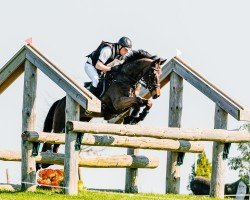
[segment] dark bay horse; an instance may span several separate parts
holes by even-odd
[[[147,52],[142,50],[138,51],[135,51],[129,56],[125,58],[124,62],[120,66],[116,66],[117,70],[114,72],[107,73],[105,78],[109,81],[107,89],[105,93],[99,98],[102,102],[102,115],[106,121],[107,120],[112,118],[131,109],[134,109],[129,117],[125,118],[125,123],[134,124],[144,119],[152,105],[151,100],[148,100],[135,95],[135,90],[136,86],[139,82],[150,91],[152,97],[155,99],[160,96],[160,84],[161,66],[166,60],[161,59],[151,55]],[[45,120],[43,132],[52,132],[59,133],[64,132],[65,122],[65,118],[66,96],[53,104],[49,111]],[[81,106],[80,111],[80,121],[90,121],[94,116],[87,114]],[[52,150],[52,144],[44,144],[42,151]],[[57,152],[59,145],[54,145],[53,152]],[[145,109],[137,117],[141,107]]]

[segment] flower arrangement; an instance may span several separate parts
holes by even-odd
[[[53,187],[62,186],[63,184],[63,180],[64,174],[63,170],[59,169],[42,169],[44,170],[40,170],[38,174],[39,178],[38,177],[37,183],[42,185],[43,186],[49,186]]]

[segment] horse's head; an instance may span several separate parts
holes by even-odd
[[[149,68],[143,77],[143,80],[146,84],[146,86],[149,90],[153,99],[155,99],[159,97],[161,93],[160,88],[160,76],[162,72],[161,69],[161,65],[167,60],[164,60],[160,58],[159,58],[155,60],[150,64]]]
[[[146,51],[142,50],[136,50],[138,51],[134,51],[126,57],[124,62],[121,67],[121,71],[124,76],[125,73],[125,81],[128,81],[130,85],[135,84],[139,81],[142,80],[142,82],[144,82],[143,86],[145,86],[150,91],[151,95],[154,99],[158,98],[160,95],[160,81],[161,69],[160,65],[162,65],[166,60],[156,57],[158,56],[153,56]]]

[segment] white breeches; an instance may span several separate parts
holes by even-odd
[[[92,83],[93,86],[96,87],[97,87],[97,86],[99,82],[99,76],[95,67],[92,65],[88,63],[86,63],[85,66],[85,71],[90,79],[91,79]]]

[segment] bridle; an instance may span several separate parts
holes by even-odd
[[[144,76],[141,78],[141,82],[142,80],[145,84],[145,85],[144,87],[148,88],[151,92],[152,89],[160,88],[160,84],[155,83],[151,84],[150,85],[149,81],[148,82],[147,84],[144,80],[145,79]],[[149,80],[153,80],[154,77],[153,77],[155,73],[155,71],[157,71],[159,70],[155,68],[157,67],[153,67],[149,69],[148,74],[148,80]],[[150,70],[152,70],[152,73],[150,73]],[[145,74],[146,76],[146,73]]]

